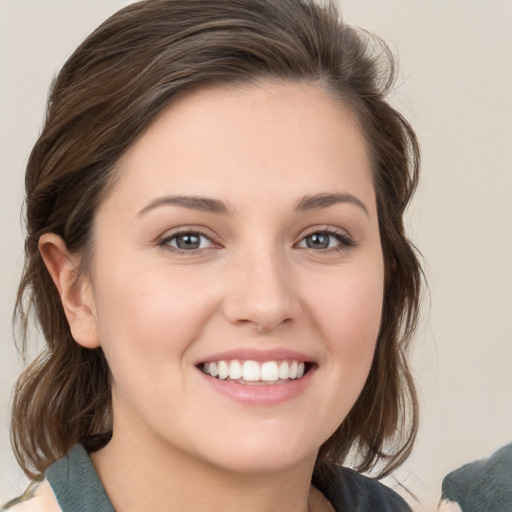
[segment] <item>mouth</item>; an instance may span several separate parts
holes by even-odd
[[[198,369],[208,376],[218,380],[229,381],[244,385],[267,385],[283,384],[303,379],[304,376],[308,374],[314,365],[313,363],[296,360],[280,360],[258,361],[252,360],[224,359],[222,360],[203,362],[197,365]]]

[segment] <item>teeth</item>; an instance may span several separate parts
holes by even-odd
[[[202,367],[203,372],[211,376],[224,380],[228,378],[231,380],[242,380],[246,382],[271,382],[282,381],[292,379],[300,379],[305,374],[305,363],[296,361],[268,361],[261,363],[251,360],[247,360],[242,363],[237,360],[226,361],[221,359],[220,361],[205,363]]]
[[[266,362],[262,364],[261,369],[261,381],[277,381],[279,377],[278,372],[278,366],[276,362],[272,361],[270,362]]]
[[[242,378],[246,381],[251,382],[260,381],[260,365],[255,361],[251,361],[249,360],[244,362],[243,367],[243,374]]]
[[[218,366],[218,375],[219,379],[225,379],[228,377],[229,373],[229,368],[226,362],[224,361],[219,361]]]
[[[216,363],[215,362],[211,362],[209,366],[209,372],[211,376],[216,377],[217,377],[218,373],[218,367]]]
[[[243,372],[242,366],[239,361],[235,360],[234,360],[230,362],[229,367],[229,378],[232,380],[237,380],[241,378],[242,378]],[[208,371],[205,372],[208,373]]]
[[[293,379],[297,378],[298,363],[297,361],[293,361],[290,366],[289,371],[289,378]],[[213,375],[211,372],[212,368],[210,364],[210,373],[213,377]],[[214,364],[216,363],[211,363]]]
[[[279,371],[278,375],[280,379],[288,379],[289,377],[289,365],[287,361],[283,361],[279,366]]]

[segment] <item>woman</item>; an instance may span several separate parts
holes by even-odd
[[[382,43],[341,23],[336,10],[305,1],[150,0],[132,4],[111,17],[80,46],[64,66],[52,89],[44,129],[32,152],[26,174],[27,212],[26,264],[16,309],[24,323],[31,305],[47,341],[47,351],[21,376],[15,392],[12,429],[14,451],[23,469],[36,483],[8,509],[69,510],[373,510],[409,510],[401,498],[379,483],[341,466],[351,456],[359,473],[379,466],[383,476],[400,464],[410,452],[418,426],[416,397],[405,354],[417,317],[422,271],[404,232],[402,216],[417,184],[419,152],[412,128],[384,99],[393,79],[393,62]]]

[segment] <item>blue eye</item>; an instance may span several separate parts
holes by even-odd
[[[161,242],[161,245],[166,245],[182,251],[195,251],[210,247],[214,244],[208,236],[198,232],[190,231],[188,232],[180,232],[166,238]]]
[[[318,231],[310,234],[305,237],[299,242],[298,247],[306,248],[316,250],[342,249],[347,247],[353,245],[352,241],[347,235],[340,233],[331,231],[327,231]]]

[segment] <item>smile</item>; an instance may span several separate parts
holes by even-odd
[[[308,364],[302,361],[293,360],[287,361],[267,361],[261,362],[250,360],[241,361],[234,359],[232,360],[223,360],[207,362],[199,365],[199,369],[205,374],[220,380],[228,380],[247,385],[262,383],[269,384],[267,383],[279,384],[287,382],[291,380],[301,379],[308,370]]]

